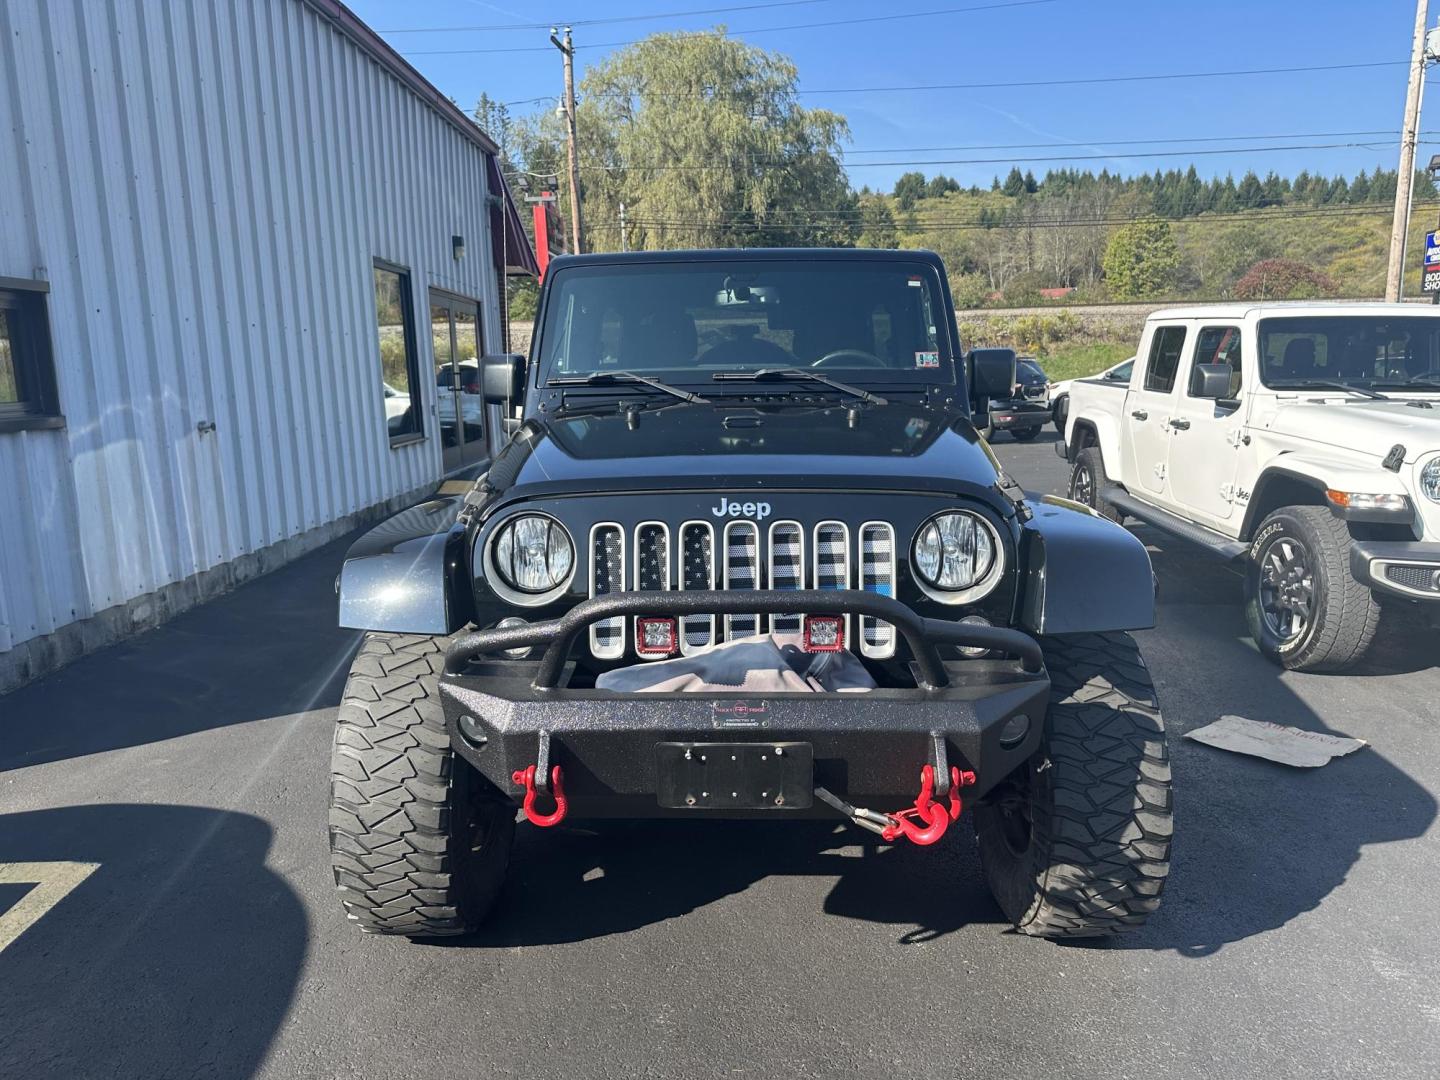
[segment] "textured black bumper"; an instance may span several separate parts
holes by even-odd
[[[996,430],[1009,430],[1041,427],[1050,422],[1051,414],[1049,406],[1043,402],[1017,399],[1009,402],[992,404],[989,415],[991,426]]]
[[[1025,761],[1039,744],[1050,684],[1045,673],[1025,673],[1016,662],[976,660],[950,664],[951,685],[939,690],[875,690],[867,693],[747,695],[621,694],[596,691],[540,691],[531,686],[535,663],[474,665],[466,676],[447,675],[441,684],[447,727],[456,750],[501,790],[519,796],[510,776],[530,764],[560,764],[572,813],[582,816],[644,817],[714,811],[664,810],[657,803],[656,743],[667,742],[805,742],[814,746],[815,782],[848,798],[890,808],[913,800],[923,764],[934,762],[937,735],[949,762],[975,771],[978,784],[966,793],[980,795]],[[1025,735],[1009,746],[1001,741],[1022,725],[1008,722],[1025,716]]]
[[[1351,569],[1357,580],[1389,594],[1423,602],[1440,602],[1440,543],[1407,542],[1354,541],[1351,547]]]

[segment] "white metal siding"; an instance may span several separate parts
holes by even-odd
[[[0,6],[0,276],[45,279],[64,430],[0,434],[0,650],[416,488],[440,475],[428,317],[429,286],[481,300],[485,347],[500,348],[495,276],[488,252],[484,153],[301,0],[214,0],[201,5],[155,0],[5,0]],[[376,256],[411,268],[427,441],[393,450],[388,445],[375,337],[371,264]],[[453,234],[465,236],[466,256],[452,259]],[[196,433],[204,419],[218,425],[214,434]]]

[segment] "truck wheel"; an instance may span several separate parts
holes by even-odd
[[[1286,669],[1305,672],[1339,672],[1353,665],[1366,652],[1380,624],[1381,608],[1370,589],[1353,577],[1349,566],[1350,536],[1347,525],[1323,507],[1292,506],[1273,511],[1260,526],[1248,552],[1246,584],[1246,616],[1252,636],[1263,655]]]
[[[1026,935],[1054,938],[1103,937],[1138,928],[1158,908],[1169,865],[1172,830],[1171,775],[1163,725],[1149,673],[1132,638],[1123,632],[1045,638],[1043,642],[1052,688],[1043,741],[1035,756],[994,789],[974,812],[983,873],[1003,913]]]
[[[330,848],[335,880],[348,916],[366,932],[422,937],[454,936],[473,930],[488,913],[503,883],[515,831],[515,807],[474,770],[455,757],[446,732],[438,691],[447,639],[441,637],[368,633],[351,667],[335,728],[331,769]]]
[[[1039,434],[1043,425],[1039,426],[1019,429],[1014,429],[1010,432],[1017,441],[1029,441],[1035,439]]]
[[[1109,482],[1099,448],[1093,445],[1080,450],[1073,467],[1068,496],[1073,500],[1089,506],[1103,516],[1114,522],[1123,524],[1123,517],[1101,494]]]

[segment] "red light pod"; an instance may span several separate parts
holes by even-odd
[[[643,617],[636,620],[636,652],[642,656],[658,657],[669,656],[678,649],[678,633],[677,620],[673,618],[657,617]]]
[[[806,615],[803,624],[803,649],[808,652],[837,652],[845,649],[845,621],[843,616],[825,615]]]

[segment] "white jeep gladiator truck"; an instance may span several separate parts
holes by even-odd
[[[1285,668],[1302,671],[1343,671],[1364,656],[1387,609],[1403,604],[1421,606],[1432,625],[1440,625],[1440,306],[1331,303],[1225,305],[1161,310],[1148,317],[1130,380],[1078,379],[1071,387],[1063,441],[1056,448],[1072,465],[1070,497],[1121,523],[1129,517],[1245,565],[1247,621],[1260,651]]]

